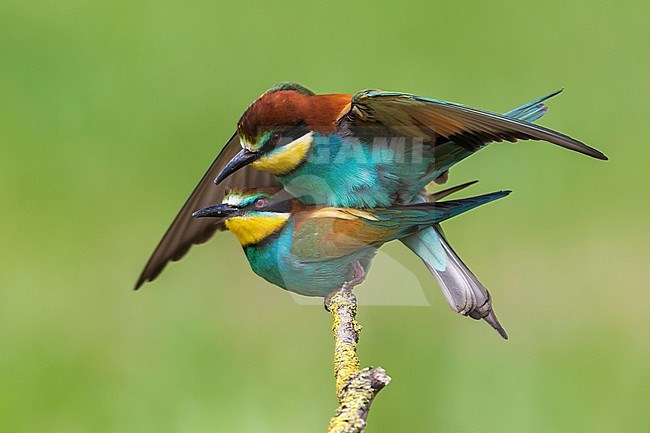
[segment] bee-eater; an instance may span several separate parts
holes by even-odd
[[[282,189],[232,191],[226,195],[222,204],[213,205],[193,213],[194,217],[212,217],[215,222],[223,223],[239,240],[254,272],[271,283],[290,291],[309,296],[325,296],[337,288],[358,283],[365,275],[378,248],[386,242],[405,237],[481,205],[508,195],[510,191],[501,191],[465,199],[401,205],[394,205],[388,208],[350,208],[316,205],[305,205]],[[502,335],[506,338],[505,332],[500,328]]]
[[[546,112],[543,102],[557,92],[501,115],[485,112],[454,104],[400,93],[367,91],[352,95],[335,94],[317,95],[298,84],[284,83],[270,89],[249,107],[239,121],[237,130],[205,174],[162,238],[136,283],[136,289],[146,281],[154,280],[169,261],[179,260],[193,244],[204,242],[225,225],[211,220],[192,220],[190,215],[193,210],[221,200],[227,188],[277,187],[281,182],[304,202],[357,207],[380,206],[422,200],[419,193],[430,180],[445,181],[447,169],[491,141],[534,138],[546,140],[606,160],[603,154],[561,134],[527,123],[536,120]],[[483,318],[494,326],[499,326],[491,317],[491,301],[489,293],[449,246],[438,226],[400,239],[421,258],[439,282],[451,309],[477,319]],[[216,187],[210,183],[216,176],[221,183]],[[252,170],[251,165],[264,171]]]

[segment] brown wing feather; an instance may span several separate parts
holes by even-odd
[[[452,141],[472,151],[492,141],[542,140],[600,159],[607,159],[605,155],[579,141],[560,133],[538,125],[492,113],[456,104],[404,94],[392,92],[364,91],[353,97],[350,110],[339,121],[339,127],[344,125],[356,135],[362,136],[367,133],[368,127],[373,124],[380,124],[399,135],[423,138],[425,142],[432,141],[439,136]]]
[[[372,214],[351,209],[333,208],[325,208],[320,210],[299,212],[294,215],[296,223],[291,251],[297,257],[304,261],[319,261],[337,258],[353,253],[374,244],[380,245],[392,236],[398,229],[398,224],[390,221],[377,222],[363,216],[367,213],[369,217],[374,218]]]
[[[213,181],[223,168],[241,148],[238,137],[234,134],[213,162],[179,212],[149,259],[140,276],[135,286],[136,290],[147,281],[153,281],[162,271],[168,262],[180,260],[188,251],[192,245],[205,242],[212,237],[215,231],[226,229],[222,224],[217,224],[209,218],[197,219],[190,216],[193,212],[207,206],[221,202],[226,190],[233,188],[251,188],[278,187],[282,185],[269,173],[256,170],[250,167],[245,167],[232,175],[218,186]]]

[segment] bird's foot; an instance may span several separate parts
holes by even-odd
[[[329,307],[331,299],[337,292],[342,291],[350,291],[357,285],[364,281],[366,276],[366,273],[363,267],[357,259],[351,265],[352,270],[355,272],[352,278],[344,283],[340,288],[331,292],[324,297],[324,306],[327,311],[331,311]]]
[[[364,281],[366,276],[366,273],[360,262],[356,260],[350,265],[354,273],[353,277],[349,280],[345,282],[341,288],[343,290],[351,290],[357,285]]]

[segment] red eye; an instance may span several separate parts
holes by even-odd
[[[265,206],[266,206],[267,202],[268,201],[264,198],[259,198],[255,200],[255,203],[254,203],[257,208],[261,208]]]
[[[271,136],[270,140],[272,144],[278,144],[282,138],[282,134],[280,133],[275,133]]]

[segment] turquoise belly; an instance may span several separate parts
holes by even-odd
[[[337,289],[352,278],[354,274],[350,266],[354,261],[358,260],[366,272],[369,270],[371,261],[376,253],[376,248],[368,247],[358,252],[339,258],[305,262],[291,254],[290,247],[293,234],[293,222],[287,224],[278,237],[267,243],[257,246],[246,247],[244,251],[254,272],[271,283],[289,291],[303,295],[323,297],[332,291]]]

